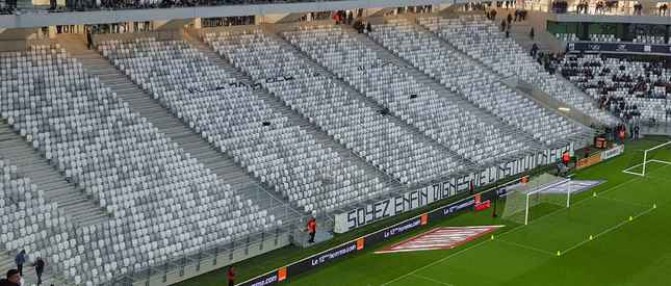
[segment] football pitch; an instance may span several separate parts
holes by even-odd
[[[469,212],[389,242],[392,244],[439,226],[506,225],[494,233],[449,250],[377,254],[373,252],[385,246],[367,250],[364,254],[337,262],[323,269],[292,279],[288,285],[456,285],[668,285],[671,278],[671,236],[671,165],[650,163],[648,176],[642,177],[622,173],[642,150],[663,142],[659,139],[641,141],[628,144],[624,155],[576,173],[574,178],[606,180],[604,184],[574,197],[570,208],[541,204],[532,210],[530,222],[527,226],[491,216],[491,212]],[[658,155],[671,162],[671,151]]]
[[[627,167],[635,171],[635,166],[643,160],[642,151],[668,141],[668,137],[652,137],[648,139],[626,143],[625,154],[575,173],[573,178],[580,180],[601,180],[605,182],[585,192],[572,196],[570,208],[549,204],[541,204],[530,210],[529,225],[524,225],[498,217],[492,218],[492,211],[469,212],[434,223],[375,247],[367,248],[355,256],[337,261],[315,271],[292,277],[281,284],[296,286],[347,286],[388,285],[392,286],[473,285],[665,285],[671,284],[671,226],[671,164],[648,163],[645,177],[622,173]],[[455,227],[459,226],[503,226],[476,239],[450,249],[413,252],[374,253],[440,227]],[[371,226],[360,231],[335,237],[333,241],[306,249],[289,247],[239,263],[237,267],[242,280],[247,279],[364,234],[383,226]],[[225,270],[219,270],[179,283],[180,286],[196,286],[225,285]],[[671,148],[667,148],[655,153],[655,159],[671,161]],[[503,213],[504,203],[500,201],[495,206],[499,214]]]

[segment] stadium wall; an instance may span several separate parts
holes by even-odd
[[[644,24],[669,25],[670,21],[668,16],[644,15],[612,15],[590,14],[582,14],[568,13],[562,14],[546,13],[547,21],[560,22],[580,22],[603,23],[621,23]]]
[[[576,169],[578,170],[583,169],[615,157],[620,155],[624,153],[625,145],[617,145],[610,149],[596,153],[586,158],[581,159],[576,162]]]
[[[445,206],[440,207],[413,217],[396,224],[342,244],[306,258],[271,271],[239,284],[243,286],[263,286],[280,284],[290,278],[319,268],[341,259],[353,256],[365,250],[381,244],[401,235],[426,226],[432,222],[436,222],[463,212],[481,210],[483,206],[490,207],[492,201],[505,195],[508,187],[519,183],[524,178],[517,178],[491,188]]]
[[[603,53],[614,54],[631,54],[648,55],[671,56],[671,45],[663,44],[628,43],[609,43],[595,42],[581,41],[579,42],[572,42],[567,44],[567,52],[572,53],[595,53],[599,54]]]
[[[488,167],[484,169],[459,176],[443,182],[439,182],[432,185],[413,190],[381,201],[352,209],[335,215],[334,233],[343,233],[382,219],[393,216],[443,200],[469,190],[490,185],[497,181],[529,171],[539,167],[555,163],[566,150],[573,154],[574,143],[558,148],[550,149],[511,161]]]
[[[183,259],[182,262],[172,263],[163,267],[156,267],[146,272],[127,278],[131,281],[120,281],[122,285],[145,286],[161,286],[174,284],[235,263],[284,247],[290,244],[290,238],[288,234],[282,234],[275,236],[269,236],[259,241],[248,243],[247,245],[223,249],[217,253],[209,253],[198,255]]]

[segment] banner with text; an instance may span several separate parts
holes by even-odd
[[[428,205],[432,203],[440,201],[471,189],[490,185],[498,180],[517,175],[555,162],[560,159],[562,154],[566,151],[573,153],[573,143],[560,148],[549,149],[514,160],[488,167],[482,170],[462,175],[425,187],[414,190],[341,213],[335,215],[334,233],[343,233],[370,223],[379,220]]]

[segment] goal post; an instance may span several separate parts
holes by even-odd
[[[524,223],[526,226],[529,222],[530,209],[542,203],[548,203],[561,206],[565,205],[566,209],[570,207],[571,190],[570,185],[570,178],[564,178],[564,179],[542,187],[527,193],[526,196]],[[565,194],[561,193],[565,190]]]
[[[544,174],[536,178],[532,178],[527,184],[521,185],[507,193],[504,211],[502,217],[506,219],[527,225],[533,218],[532,214],[534,207],[544,204],[551,205],[562,208],[567,208],[571,206],[571,198],[572,192],[569,178],[558,177],[548,174]]]
[[[671,165],[671,158],[668,153],[671,149],[671,141],[669,141],[637,153],[639,154],[634,154],[631,166],[623,170],[623,172],[629,174],[638,176],[645,177],[649,162],[650,163],[657,163]]]

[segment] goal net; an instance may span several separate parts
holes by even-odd
[[[558,177],[548,174],[543,174],[530,180],[526,184],[522,184],[508,191],[506,195],[504,210],[502,216],[505,219],[520,223],[527,224],[532,220],[542,216],[543,214],[561,207],[570,207],[571,194],[570,179],[566,178]]]
[[[645,176],[647,171],[649,171],[650,165],[652,163],[656,163],[660,164],[671,165],[671,141],[663,143],[648,149],[641,151],[635,151],[630,162],[628,167],[622,172],[629,174],[640,176]]]

